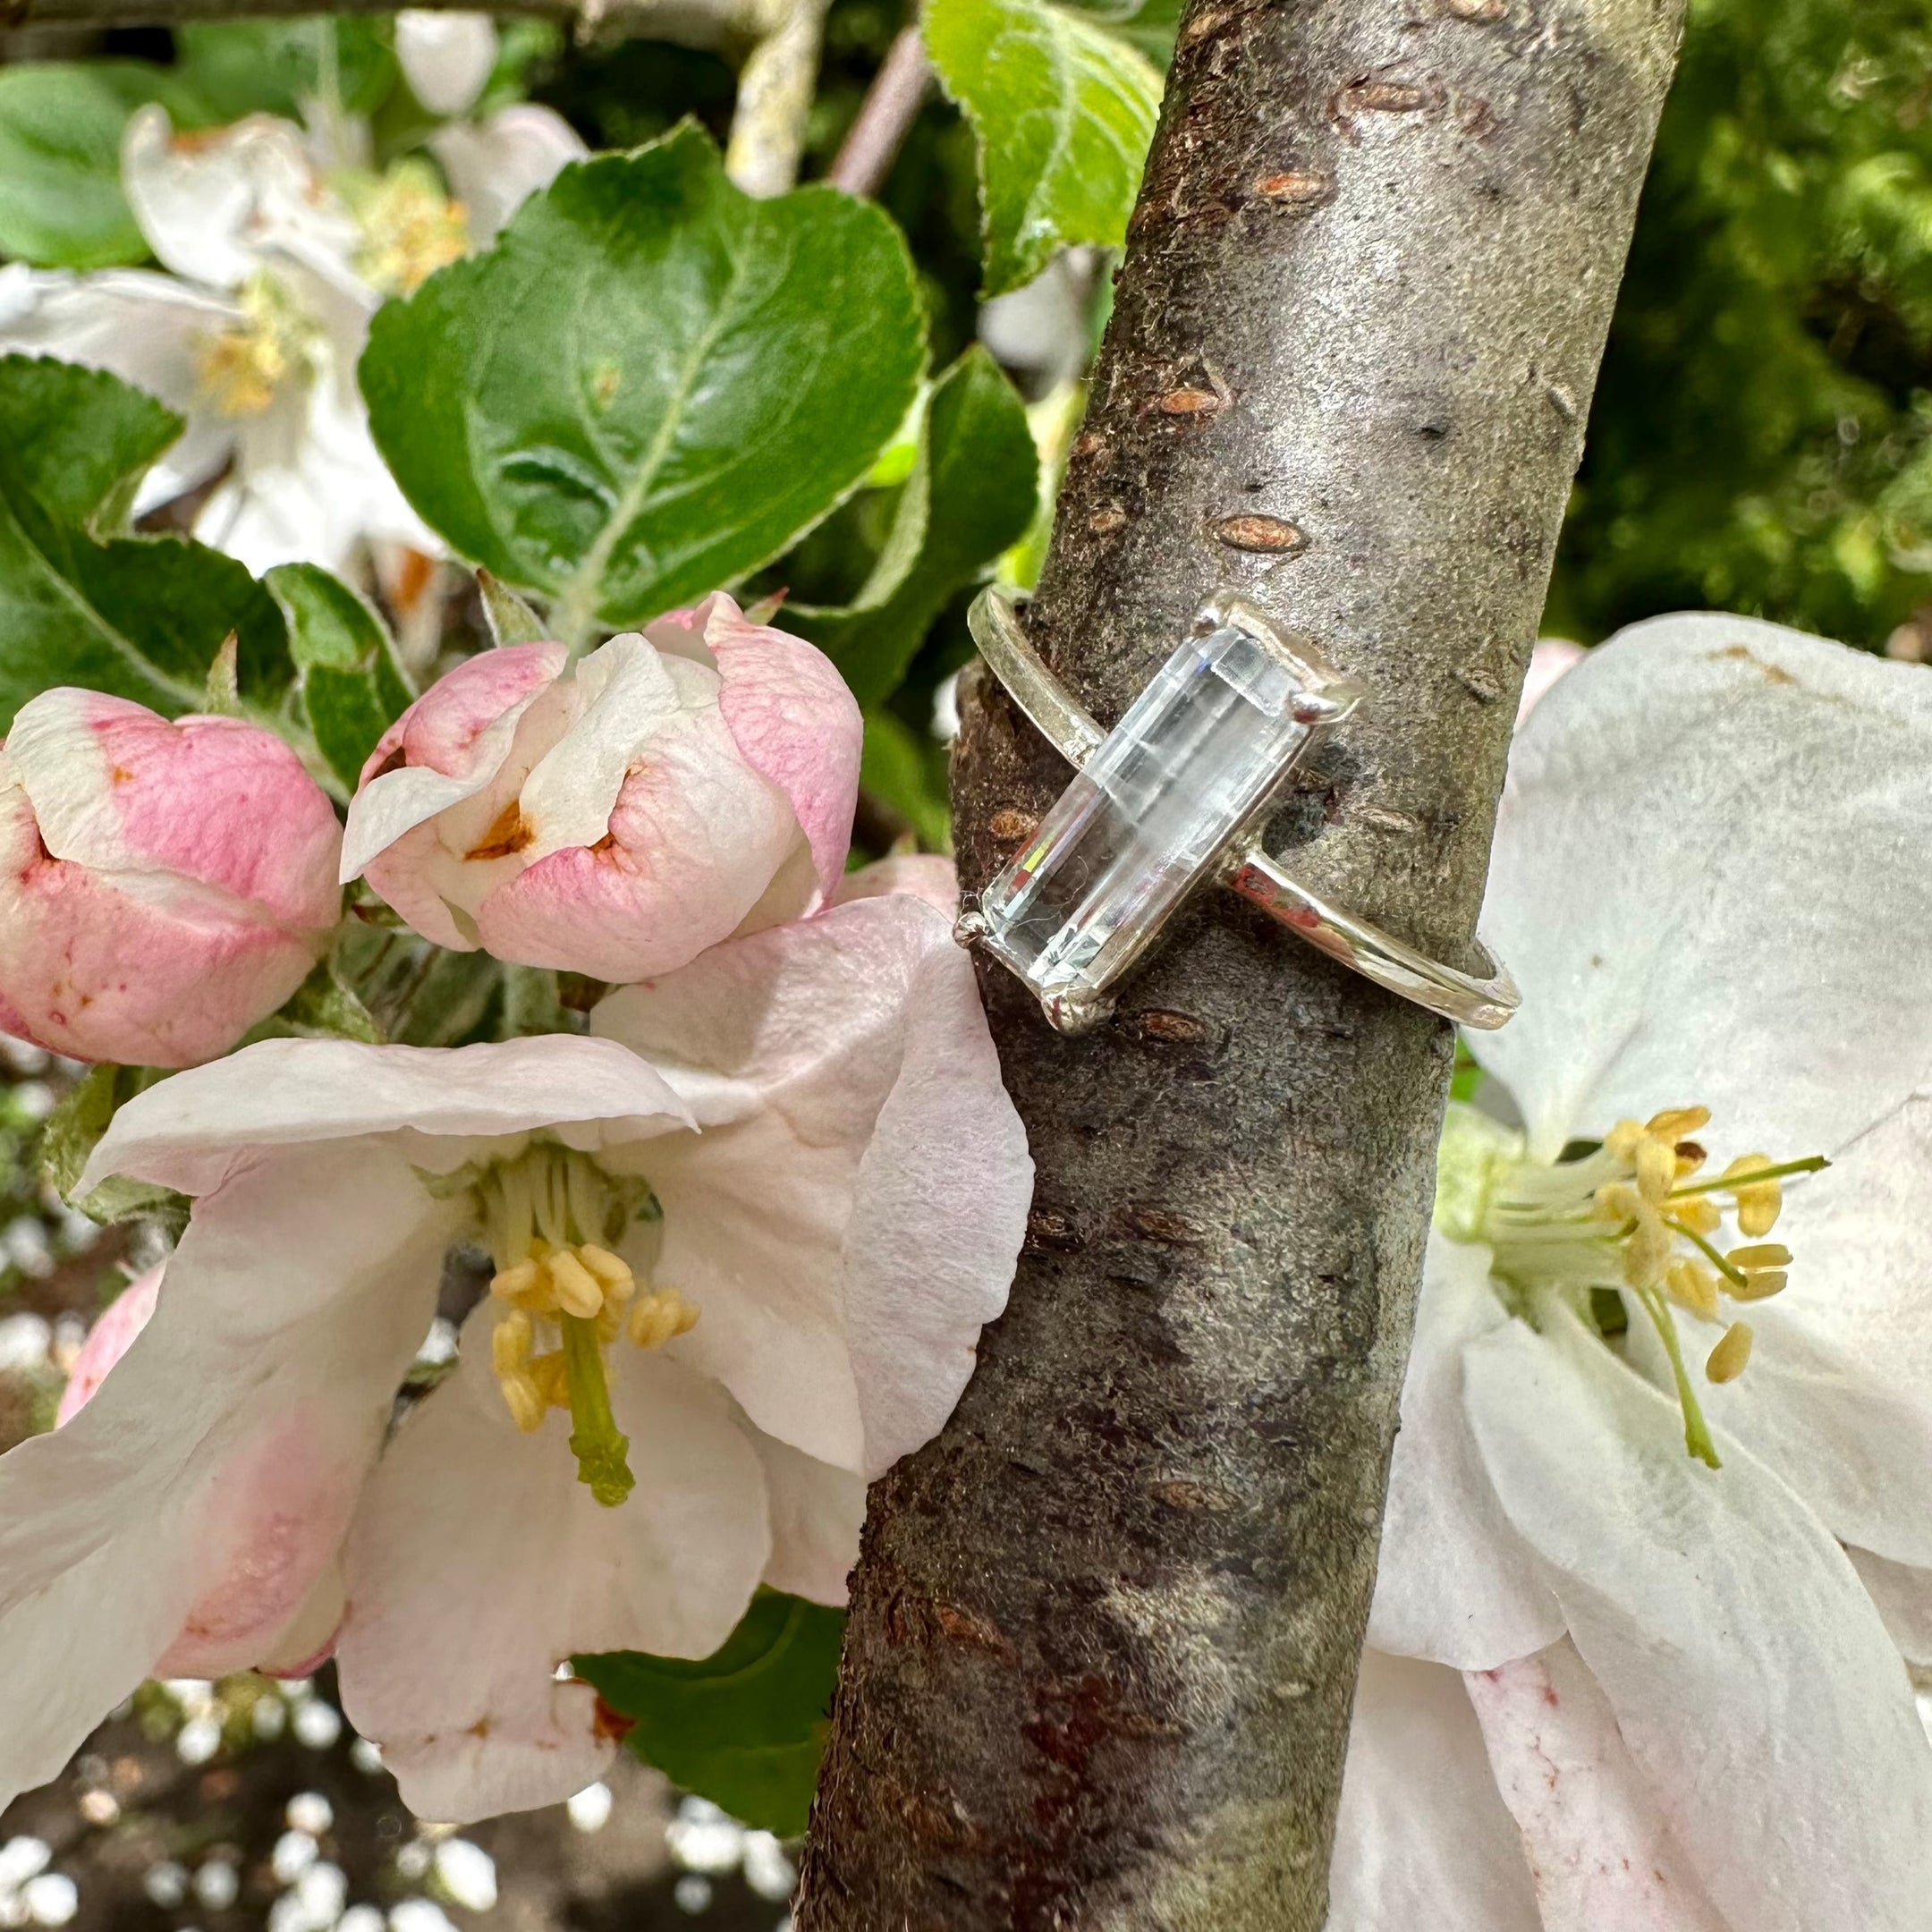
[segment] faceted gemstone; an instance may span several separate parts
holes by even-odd
[[[1207,874],[1280,784],[1318,726],[1348,708],[1331,678],[1246,629],[1224,624],[1183,643],[1135,701],[1045,818],[1034,838],[991,882],[967,923],[970,933],[1033,987],[1055,1026],[1073,1031],[1103,1017],[1111,1004],[1106,991],[1142,953],[1190,888]]]

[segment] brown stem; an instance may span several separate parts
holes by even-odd
[[[1452,1053],[1451,1032],[1216,892],[1201,897],[1098,1035],[1062,1039],[1004,971],[983,974],[996,1040],[1039,1170],[1030,1236],[1007,1316],[984,1336],[978,1372],[943,1436],[875,1487],[797,1917],[801,1932],[1317,1932]],[[1270,839],[1316,890],[1467,966],[1509,734],[1683,10],[1680,0],[1193,0],[1188,9],[1086,424],[1073,449],[1032,630],[1047,659],[1103,723],[1117,718],[1216,587],[1248,589],[1371,692],[1277,816]],[[984,678],[956,751],[953,796],[962,877],[983,882],[1066,782],[1067,770]],[[1292,528],[1295,542],[1256,547],[1247,532]]]
[[[886,178],[930,86],[931,72],[918,27],[910,25],[895,37],[825,179],[855,196],[874,197]]]

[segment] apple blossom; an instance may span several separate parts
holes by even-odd
[[[727,936],[799,916],[834,894],[842,875],[856,800],[861,722],[856,703],[830,662],[809,643],[748,620],[727,596],[606,642],[573,666],[564,645],[547,642],[498,648],[458,665],[395,722],[372,754],[350,810],[343,860],[344,880],[360,876],[420,934],[445,946],[626,982],[672,970]]]
[[[1453,1109],[1396,1451],[1335,1862],[1333,1932],[1424,1924],[1485,1932],[1809,1932],[1826,1924],[1915,1932],[1932,1897],[1932,1756],[1906,1669],[1932,1663],[1932,1012],[1921,994],[1931,928],[1932,689],[1921,672],[1751,620],[1697,614],[1641,623],[1594,651],[1541,701],[1513,748],[1483,920],[1524,989],[1513,1027],[1470,1044],[1508,1108]]]
[[[856,1550],[865,1481],[937,1430],[971,1371],[979,1328],[1001,1309],[1022,1234],[1031,1172],[964,956],[921,895],[861,886],[852,902],[730,945],[598,1007],[595,1031],[440,1050],[275,1039],[159,1084],[122,1108],[82,1179],[139,1175],[196,1198],[150,1320],[79,1413],[0,1460],[1,1798],[55,1773],[91,1724],[165,1656],[214,1671],[286,1656],[335,1624],[343,1704],[423,1815],[453,1819],[563,1800],[597,1776],[614,1751],[589,1687],[555,1676],[571,1655],[624,1648],[701,1657],[728,1636],[761,1582],[836,1603]],[[494,1287],[465,1321],[457,1371],[412,1408],[377,1464],[394,1395],[435,1310],[445,1250],[467,1241],[489,1248]]]
[[[585,150],[565,123],[544,108],[522,106],[477,128],[451,123],[452,153],[438,157],[455,198],[447,198],[425,161],[404,162],[379,179],[337,166],[333,147],[271,115],[256,114],[216,133],[177,137],[164,109],[149,105],[131,117],[123,145],[123,181],[129,202],[164,273],[123,267],[87,275],[0,267],[0,349],[44,353],[107,370],[156,395],[187,418],[187,432],[146,476],[133,508],[138,515],[219,477],[196,519],[194,534],[259,571],[292,560],[339,567],[359,538],[384,539],[432,553],[440,547],[402,496],[372,443],[354,374],[372,313],[387,293],[409,290],[470,245],[487,242],[517,205]]]
[[[341,911],[336,870],[341,835],[332,806],[292,750],[271,731],[238,718],[193,716],[171,723],[138,704],[98,693],[61,687],[22,706],[0,753],[0,1027],[74,1058],[168,1067],[188,1066],[222,1053],[296,991],[325,950]]]

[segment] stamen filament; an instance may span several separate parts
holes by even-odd
[[[1715,1470],[1722,1466],[1684,1361],[1674,1319],[1667,1303],[1655,1290],[1637,1292],[1638,1297],[1657,1332],[1670,1361],[1684,1424],[1685,1442],[1688,1452]]]
[[[1744,1273],[1734,1266],[1709,1241],[1693,1229],[1673,1218],[1669,1224],[1690,1240],[1725,1279],[1735,1285],[1742,1286],[1746,1279]]]
[[[1669,1198],[1674,1199],[1715,1192],[1727,1192],[1798,1174],[1822,1172],[1832,1165],[1827,1157],[1813,1156],[1771,1165],[1740,1175],[1720,1176],[1674,1188]]]

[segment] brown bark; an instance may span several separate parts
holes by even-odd
[[[1452,1051],[1451,1030],[1318,956],[1220,892],[1208,894],[1097,1036],[1061,1039],[1003,971],[983,976],[996,1041],[1039,1168],[1030,1237],[1006,1318],[985,1336],[979,1372],[944,1435],[875,1488],[797,1919],[801,1932],[1160,1928],[1165,1932],[1314,1932],[1325,1915],[1326,1872]],[[1047,659],[1103,723],[1116,718],[1216,587],[1252,589],[1371,691],[1278,815],[1269,838],[1312,885],[1445,956],[1468,962],[1510,730],[1682,17],[1682,0],[1195,0],[1188,10],[1085,430],[1075,447],[1032,630]],[[1066,770],[984,680],[954,763],[962,875],[981,884],[1065,783]]]

